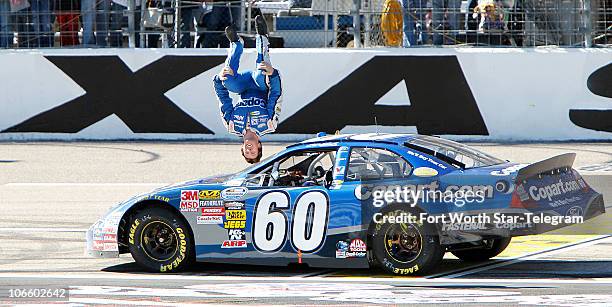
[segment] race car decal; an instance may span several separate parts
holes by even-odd
[[[291,237],[290,241],[294,250],[304,253],[312,253],[316,251],[323,245],[326,235],[329,216],[329,196],[321,190],[309,190],[299,195],[293,207],[291,225]],[[283,191],[271,191],[263,194],[256,203],[253,216],[252,228],[253,244],[256,249],[262,252],[275,252],[281,250],[287,240],[289,220],[285,211],[290,208],[290,195]],[[271,233],[267,229],[272,229]]]

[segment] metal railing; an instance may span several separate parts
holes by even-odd
[[[547,46],[579,47],[608,46],[612,43],[612,0],[294,0],[262,1],[178,0],[0,0],[0,48],[63,48],[88,47],[191,48],[195,47],[212,48],[229,46],[222,31],[226,26],[234,23],[246,40],[254,34],[253,17],[262,13],[267,19],[275,47],[364,47],[475,46],[505,46],[524,47]]]

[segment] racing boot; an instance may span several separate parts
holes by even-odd
[[[225,32],[226,36],[230,42],[238,42],[240,38],[239,37],[235,28],[234,25],[230,25],[225,28]]]
[[[256,37],[256,49],[258,54],[257,63],[263,62],[267,63],[271,65],[269,54],[269,47],[268,32],[267,25],[264,19],[261,15],[255,16],[255,25],[257,34]]]
[[[258,35],[267,36],[268,34],[268,30],[267,25],[265,20],[262,15],[257,15],[255,18],[255,24],[256,32]]]

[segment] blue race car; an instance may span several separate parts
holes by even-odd
[[[530,165],[510,163],[464,145],[436,137],[404,134],[359,134],[322,136],[293,145],[261,162],[235,174],[201,179],[158,189],[115,206],[87,231],[87,249],[90,255],[98,257],[117,257],[121,253],[130,253],[138,264],[152,272],[173,272],[185,269],[195,261],[285,266],[292,263],[303,263],[312,267],[353,268],[381,267],[390,273],[403,275],[422,274],[436,267],[447,251],[466,261],[486,260],[503,252],[513,236],[536,234],[578,223],[604,213],[603,196],[591,189],[572,166],[576,154],[565,154]]]

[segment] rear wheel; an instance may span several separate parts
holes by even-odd
[[[491,239],[493,241],[490,246],[491,247],[486,247],[474,249],[460,250],[450,252],[461,260],[471,262],[484,261],[494,257],[498,255],[505,250],[511,241],[510,237],[505,238]]]
[[[408,275],[423,274],[435,267],[441,260],[444,254],[444,249],[440,244],[436,229],[433,225],[425,223],[390,223],[378,223],[372,226],[373,228],[371,236],[372,241],[371,245],[375,260],[383,269],[390,273],[400,275]],[[395,209],[389,210],[382,216],[393,216],[397,217],[411,213],[418,218],[418,213],[409,211],[404,209]]]
[[[189,226],[180,218],[168,210],[161,208],[152,208],[143,210],[137,212],[132,220],[130,228],[128,230],[128,246],[134,260],[148,271],[155,272],[174,272],[186,269],[193,261],[194,257],[193,244],[193,240],[188,229]]]

